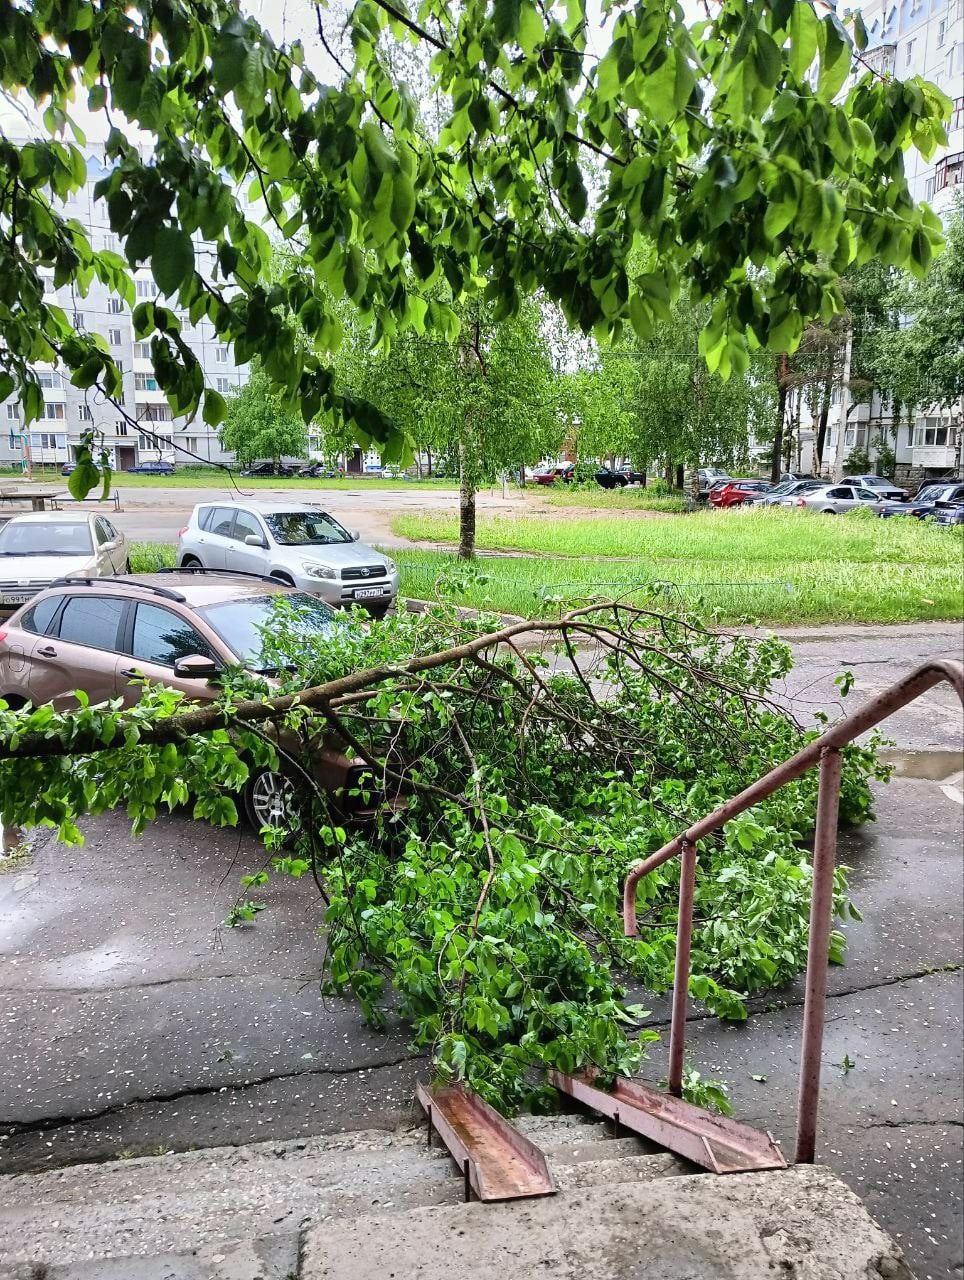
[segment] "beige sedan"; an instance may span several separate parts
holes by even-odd
[[[104,516],[87,511],[38,513],[12,516],[0,529],[0,614],[7,614],[29,601],[40,591],[62,578],[101,578],[130,571],[129,549],[125,536]]]

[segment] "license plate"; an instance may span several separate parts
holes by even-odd
[[[380,597],[383,593],[381,588],[363,588],[355,591],[355,599],[364,599]]]
[[[27,602],[34,597],[35,592],[28,591],[26,592],[5,592],[0,599],[4,605],[19,605]]]

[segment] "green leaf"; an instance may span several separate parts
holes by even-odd
[[[13,377],[6,371],[0,371],[0,402],[4,401],[10,396],[14,389],[15,385]]]
[[[209,388],[204,391],[204,397],[202,414],[204,422],[211,427],[217,426],[224,421],[227,415],[227,405],[223,396],[216,391]]]
[[[817,51],[818,41],[819,21],[810,0],[796,0],[791,13],[789,32],[790,41],[789,56],[790,70],[797,81],[803,81]]]
[[[519,20],[519,29],[518,42],[523,51],[530,55],[534,52],[536,45],[543,41],[546,33],[543,22],[536,7],[535,0],[523,0]]]
[[[825,101],[831,101],[843,85],[849,73],[851,61],[851,46],[841,25],[835,14],[829,12],[820,24],[823,34],[821,46],[820,69],[818,84],[818,96]]]
[[[74,470],[68,478],[68,489],[72,497],[78,501],[82,501],[97,485],[101,478],[97,469],[91,462],[83,462],[78,464]]]
[[[177,227],[162,227],[157,232],[151,257],[152,272],[160,290],[166,295],[174,294],[193,272],[195,260],[193,243],[189,234]]]

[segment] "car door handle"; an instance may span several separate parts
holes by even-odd
[[[57,652],[55,648],[51,646],[44,646],[38,648],[36,651],[39,656],[49,657],[53,657],[57,656]]]
[[[137,669],[131,668],[121,670],[120,675],[128,679],[133,678],[142,677],[143,673]]]

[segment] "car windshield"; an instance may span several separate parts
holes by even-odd
[[[282,629],[297,640],[307,641],[328,635],[337,623],[334,611],[320,600],[305,593],[242,598],[206,607],[197,611],[229,647],[242,665],[263,675],[278,669],[278,660],[271,657],[272,639]]]
[[[93,551],[90,528],[87,523],[69,522],[28,522],[20,523],[12,520],[0,530],[0,556],[73,556],[90,555]]]
[[[332,517],[323,512],[277,512],[263,517],[277,544],[288,546],[345,544],[352,541],[351,535]]]

